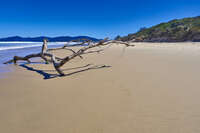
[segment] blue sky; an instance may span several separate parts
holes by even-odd
[[[197,16],[200,16],[200,0],[0,0],[0,37],[4,37],[13,36],[17,35],[26,37],[45,36],[71,36],[86,35],[95,37],[100,38],[108,37],[112,38],[118,35],[122,35],[121,36],[136,32],[141,27],[149,27],[156,24],[178,18]]]

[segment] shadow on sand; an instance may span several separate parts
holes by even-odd
[[[88,64],[84,66],[76,67],[72,68],[64,69],[62,71],[77,70],[77,71],[76,71],[69,73],[68,73],[63,76],[61,76],[57,74],[50,74],[46,72],[56,72],[56,70],[39,70],[29,66],[26,65],[28,64],[21,64],[20,66],[30,71],[34,71],[34,72],[38,73],[44,77],[43,79],[46,79],[44,80],[55,78],[67,76],[71,76],[71,75],[87,71],[91,70],[96,69],[108,68],[112,66],[102,65],[93,65],[92,67],[92,64]],[[78,70],[76,69],[80,69],[82,70]],[[86,68],[84,69],[81,68]]]

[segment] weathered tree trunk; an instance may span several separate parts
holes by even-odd
[[[115,43],[120,44],[122,44],[126,46],[126,47],[133,46],[126,42],[117,41],[113,40],[114,41],[108,41],[107,37],[106,39],[100,41],[96,43],[92,43],[92,42],[87,40],[80,44],[80,45],[84,45],[86,43],[89,45],[84,47],[83,47],[78,50],[77,52],[72,49],[67,48],[67,46],[66,45],[62,47],[58,48],[48,49],[47,46],[47,40],[45,40],[43,41],[43,45],[40,53],[35,54],[31,54],[24,57],[14,56],[13,59],[6,62],[4,64],[12,63],[16,64],[18,60],[23,60],[29,62],[27,63],[31,63],[31,61],[29,59],[33,58],[38,57],[42,58],[46,63],[51,62],[52,62],[55,69],[60,75],[61,76],[65,75],[63,71],[60,68],[68,62],[73,59],[77,57],[83,58],[82,55],[92,53],[98,53],[106,49],[100,48],[99,50],[87,51],[90,49],[97,47],[109,45],[109,46]],[[57,57],[49,52],[49,51],[58,50],[62,50],[60,49],[64,49],[72,52],[72,54],[62,59],[62,58]],[[51,59],[52,60],[48,60],[47,57],[50,57]]]
[[[42,54],[46,53],[48,48],[47,47],[47,40],[45,38],[43,41],[42,50],[41,52]]]

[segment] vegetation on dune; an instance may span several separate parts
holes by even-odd
[[[115,39],[124,41],[149,42],[175,42],[194,41],[200,41],[200,16],[196,17],[180,19],[177,19],[170,21],[166,23],[162,23],[152,27],[148,28],[141,28],[138,32],[133,34],[128,34],[130,35],[123,37],[119,37]]]

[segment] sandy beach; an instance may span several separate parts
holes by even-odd
[[[113,46],[99,54],[95,54],[85,55],[83,60],[78,58],[66,64],[63,68],[68,75],[58,78],[52,64],[47,65],[37,63],[37,61],[33,64],[26,64],[21,66],[7,65],[14,71],[3,74],[0,79],[0,132],[5,133],[101,133],[200,133],[200,76],[200,43],[134,43],[135,47],[125,49],[121,46]],[[107,67],[96,69],[87,69],[97,65],[107,65]],[[63,51],[59,54],[63,56],[65,51]]]

